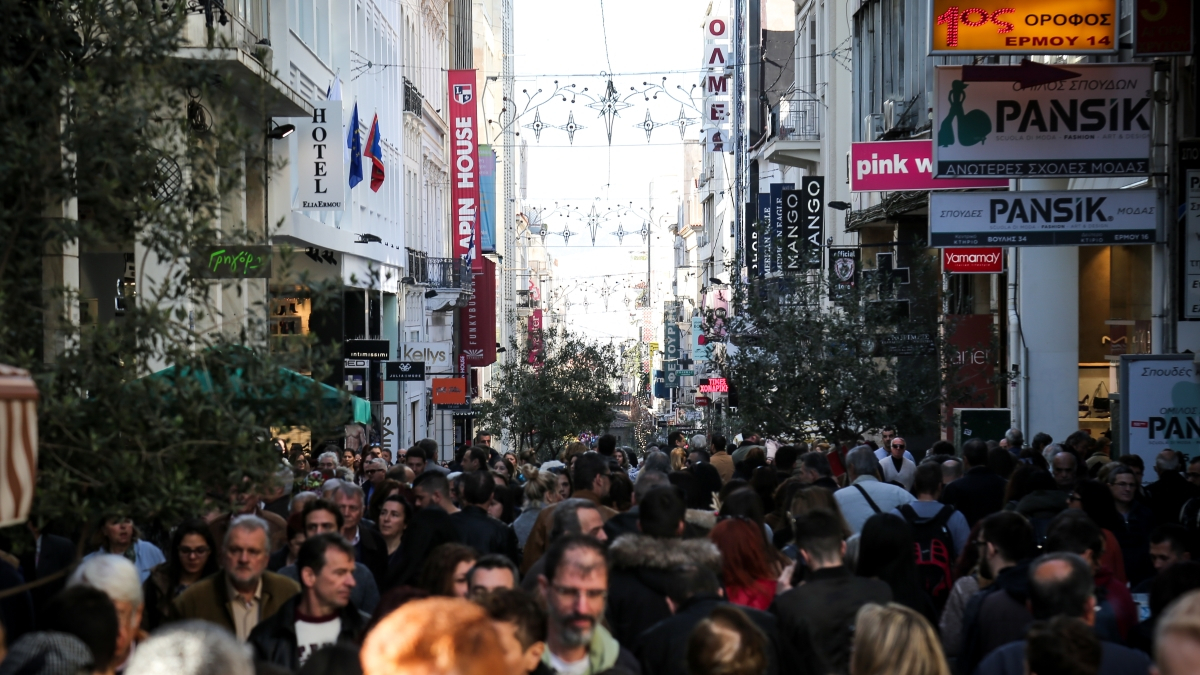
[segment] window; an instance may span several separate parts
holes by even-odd
[[[323,62],[330,63],[329,18],[329,0],[292,0],[290,6],[294,16],[289,18],[289,26],[306,46],[308,46]]]

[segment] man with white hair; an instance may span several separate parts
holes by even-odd
[[[328,450],[318,455],[317,468],[326,478],[333,478],[339,465],[339,459],[337,453]]]
[[[144,597],[142,583],[137,569],[133,563],[124,556],[105,554],[84,560],[68,580],[67,587],[84,586],[101,591],[107,595],[116,609],[118,620],[118,633],[116,647],[112,662],[119,669],[129,658],[142,618]]]
[[[707,437],[703,434],[696,434],[690,439],[689,450],[705,449],[707,446]]]
[[[184,621],[159,628],[154,635],[141,645],[125,671],[125,675],[250,675],[255,673],[250,651],[236,641],[231,634],[203,621]]]
[[[364,470],[364,480],[361,487],[364,493],[364,502],[368,504],[381,484],[386,480],[388,468],[387,464],[381,457],[367,461]]]
[[[845,518],[853,533],[858,533],[866,521],[874,514],[889,512],[902,505],[915,501],[915,497],[903,488],[880,481],[878,477],[881,465],[870,446],[862,445],[851,450],[847,455],[846,460],[849,485],[835,492],[834,496]]]
[[[201,619],[221,626],[234,633],[243,643],[258,623],[271,616],[289,599],[301,590],[295,581],[267,570],[269,556],[268,523],[255,515],[242,515],[234,519],[226,532],[221,557],[222,571],[195,583],[172,602],[173,619]]]

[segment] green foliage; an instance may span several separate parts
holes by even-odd
[[[912,300],[910,317],[898,317],[891,290],[879,279],[864,278],[853,290],[835,292],[837,302],[830,302],[828,284],[816,275],[760,280],[738,292],[734,305],[747,308],[729,321],[735,348],[717,352],[720,365],[738,391],[740,423],[761,433],[796,439],[822,437],[838,443],[891,423],[915,434],[937,423],[940,405],[948,393],[943,385],[952,370],[937,354],[945,354],[945,337],[938,324],[938,274],[929,255],[915,255],[909,262],[912,281],[904,295]],[[924,334],[932,338],[933,355],[883,357],[878,350],[883,339],[898,334]]]
[[[272,354],[266,326],[265,281],[207,281],[191,276],[188,252],[203,245],[267,243],[267,226],[248,227],[235,205],[250,179],[261,179],[275,169],[266,158],[264,91],[238,98],[221,63],[177,58],[186,17],[184,3],[90,0],[0,0],[5,20],[0,26],[0,140],[6,151],[0,154],[0,361],[31,369],[39,386],[40,463],[33,520],[71,530],[106,513],[123,513],[141,521],[167,524],[223,506],[265,485],[281,465],[270,440],[273,428],[305,425],[320,440],[349,419],[345,397],[329,399],[314,381],[287,373],[284,368],[324,377],[329,351],[306,338],[289,338],[288,348]],[[158,262],[156,276],[142,274],[124,317],[83,330],[67,321],[66,309],[79,302],[76,292],[58,284],[57,255],[135,251]],[[215,299],[224,296],[227,307],[248,294],[247,317],[221,316]],[[302,290],[320,308],[334,290],[314,283]],[[201,102],[210,125],[194,124],[192,102]],[[166,189],[174,167],[181,181],[175,190]],[[178,376],[149,375],[169,364]]]
[[[608,428],[615,416],[613,409],[619,402],[619,395],[612,386],[620,373],[616,350],[610,345],[599,345],[565,329],[551,328],[543,331],[543,345],[539,356],[530,364],[530,350],[513,342],[507,350],[505,361],[494,366],[493,375],[487,387],[489,398],[480,404],[481,428],[502,430],[515,439],[521,449],[531,448],[539,459],[547,459],[557,451],[565,439],[587,431],[600,433]]]

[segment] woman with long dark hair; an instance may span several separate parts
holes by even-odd
[[[866,521],[861,532],[856,573],[860,576],[879,579],[891,586],[894,601],[922,614],[932,625],[937,625],[937,615],[933,602],[921,587],[917,572],[914,554],[914,539],[911,527],[902,517],[889,513],[874,515]]]
[[[147,631],[152,631],[163,623],[172,601],[193,583],[217,571],[216,546],[209,526],[201,519],[191,519],[183,522],[172,532],[167,561],[155,567],[143,585],[144,605],[142,628]]]

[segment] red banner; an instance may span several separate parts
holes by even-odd
[[[1004,267],[1002,248],[996,247],[994,248],[943,248],[943,268],[945,272],[956,274],[987,273],[1004,273]]]
[[[465,308],[460,310],[461,339],[461,353],[467,367],[482,367],[490,365],[496,361],[496,263],[483,257],[477,259],[479,266],[478,271],[473,272],[474,280],[474,296]]]
[[[528,334],[529,352],[528,363],[533,364],[537,362],[540,356],[543,344],[542,340],[543,320],[542,309],[533,309],[528,321]]]
[[[467,260],[473,270],[478,270],[480,265],[480,200],[477,131],[477,98],[474,94],[476,83],[476,70],[448,70],[448,105],[451,145],[451,208],[454,258]]]
[[[991,408],[997,406],[996,385],[993,381],[999,360],[993,336],[994,327],[993,318],[990,314],[975,315],[947,315],[947,351],[945,358],[949,366],[949,378],[943,383],[948,399],[944,408],[947,429],[952,426],[953,412],[955,408]]]

